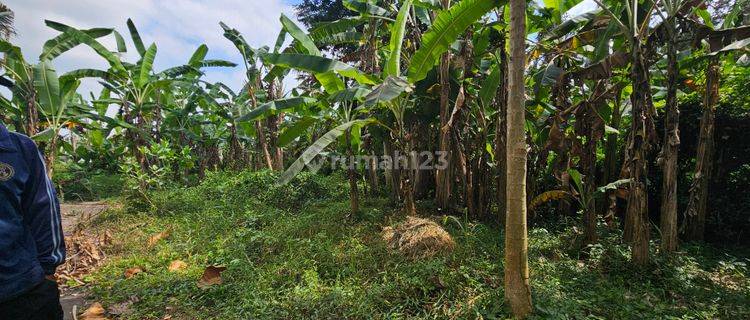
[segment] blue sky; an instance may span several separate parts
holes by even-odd
[[[239,55],[231,43],[224,38],[218,23],[222,21],[239,30],[252,46],[273,45],[281,27],[279,18],[282,13],[294,18],[293,4],[299,0],[172,0],[168,1],[150,0],[5,0],[6,4],[15,12],[17,34],[12,42],[20,46],[28,61],[36,61],[45,41],[59,33],[45,26],[44,19],[54,20],[79,28],[104,27],[115,27],[126,39],[128,50],[124,57],[125,61],[136,62],[137,56],[126,28],[126,18],[132,18],[137,26],[146,46],[156,42],[158,50],[154,68],[158,70],[185,63],[200,44],[205,43],[209,48],[208,58],[229,60],[240,63]],[[59,73],[81,68],[106,68],[107,64],[88,48],[81,46],[66,53],[55,60],[54,64]],[[240,88],[244,77],[242,67],[206,69],[206,80],[224,82],[235,89]],[[87,96],[89,91],[98,91],[100,87],[94,80],[86,80],[79,91]],[[108,48],[115,49],[114,39],[110,37],[101,40]]]

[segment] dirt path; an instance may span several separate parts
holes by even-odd
[[[81,222],[86,221],[99,214],[110,207],[109,205],[103,202],[82,202],[80,203],[65,203],[61,204],[61,210],[62,222],[64,233],[67,236],[71,235],[78,223]]]
[[[81,223],[85,223],[104,211],[109,208],[108,204],[101,202],[84,202],[80,203],[67,203],[61,204],[61,213],[63,229],[66,238],[72,236],[76,229]],[[85,299],[85,295],[83,291],[79,289],[75,289],[63,288],[61,295],[61,304],[65,313],[64,320],[71,320],[75,319],[73,315],[76,312],[81,313],[88,304]],[[67,254],[71,254],[70,249]]]

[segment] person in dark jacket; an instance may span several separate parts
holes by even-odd
[[[0,123],[0,320],[53,319],[63,319],[63,313],[59,300],[59,292],[54,276],[56,268],[65,261],[65,250],[59,205],[53,185],[48,177],[43,158],[32,140],[20,134],[9,132],[4,125]]]

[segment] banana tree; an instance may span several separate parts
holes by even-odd
[[[24,133],[29,136],[34,136],[37,132],[39,128],[36,94],[33,82],[34,80],[34,66],[26,62],[19,47],[15,46],[4,40],[0,40],[0,52],[4,53],[5,56],[1,63],[4,72],[2,85],[6,87],[11,91],[12,97],[9,99],[4,98],[3,104],[9,115],[13,115],[13,121],[17,130]]]
[[[283,94],[282,82],[286,72],[279,68],[274,68],[273,64],[261,59],[262,55],[272,49],[268,47],[254,48],[250,46],[238,30],[231,28],[222,22],[220,25],[224,31],[224,37],[231,41],[241,54],[246,73],[246,88],[242,88],[250,99],[246,103],[246,108],[251,109],[259,108],[262,103],[281,98]],[[278,145],[278,129],[284,117],[283,113],[271,115],[261,121],[254,121],[255,130],[260,154],[262,153],[263,165],[270,170],[281,170],[283,166],[283,151]],[[278,52],[284,41],[286,28],[293,28],[297,26],[286,17],[282,15],[281,21],[285,28],[280,35],[273,51]]]
[[[14,115],[16,127],[38,142],[44,143],[46,165],[48,175],[53,176],[53,164],[59,150],[60,130],[66,125],[83,122],[86,118],[90,119],[101,118],[90,105],[84,101],[76,92],[80,82],[73,78],[64,76],[59,77],[47,59],[41,58],[41,62],[33,65],[27,63],[24,59],[19,48],[3,40],[0,40],[0,50],[6,54],[6,58],[2,65],[8,79],[11,92],[13,96],[10,100],[3,97],[2,105]],[[40,123],[45,123],[45,127],[40,127]]]
[[[630,74],[633,90],[631,97],[631,125],[625,165],[631,180],[628,198],[625,229],[626,239],[631,242],[633,262],[638,265],[644,265],[648,262],[649,246],[648,200],[646,186],[646,177],[648,173],[647,155],[654,139],[653,117],[654,113],[649,76],[649,65],[645,53],[649,40],[650,30],[649,26],[656,4],[652,3],[644,8],[640,6],[639,2],[634,0],[625,1],[624,5],[613,3],[606,5],[599,0],[594,0],[601,9],[606,12],[619,29],[629,47],[629,56],[631,65]],[[623,22],[619,13],[625,10],[627,21]]]
[[[367,74],[350,65],[322,56],[311,38],[298,28],[290,28],[289,32],[299,45],[295,48],[304,53],[271,53],[262,55],[264,60],[278,66],[295,69],[312,73],[326,92],[341,92],[344,82],[340,77],[356,82],[359,86],[372,86],[374,91],[365,99],[365,105],[382,107],[390,112],[395,120],[389,131],[396,140],[396,144],[403,154],[410,154],[409,140],[410,135],[404,119],[405,112],[415,103],[411,94],[414,84],[424,79],[429,71],[433,68],[441,54],[450,49],[450,46],[464,30],[495,6],[494,1],[481,1],[467,0],[452,9],[439,14],[428,33],[421,38],[422,45],[409,60],[408,78],[400,76],[405,70],[400,67],[404,57],[402,46],[408,21],[418,21],[412,14],[412,1],[402,1],[396,18],[391,25],[391,38],[385,54],[388,58],[382,75]],[[401,190],[408,213],[415,213],[412,180],[408,172],[396,188]],[[343,134],[345,130],[333,130]]]
[[[113,97],[100,102],[119,106],[118,116],[126,123],[132,126],[125,134],[132,151],[143,168],[148,168],[147,159],[139,150],[149,141],[160,138],[159,124],[162,120],[166,93],[173,89],[177,83],[196,82],[201,73],[200,69],[206,67],[233,67],[233,63],[221,60],[206,60],[207,47],[201,44],[187,64],[171,68],[158,72],[154,71],[154,62],[157,52],[156,43],[146,48],[140,35],[132,20],[128,19],[127,24],[133,43],[140,57],[135,64],[121,62],[119,56],[109,51],[93,37],[78,29],[47,20],[47,25],[54,29],[63,32],[44,47],[41,57],[51,59],[81,44],[87,45],[110,64],[108,70],[89,69],[80,69],[69,72],[63,76],[75,79],[90,77],[99,78],[102,85],[110,91]],[[115,33],[118,51],[126,52],[125,42],[120,35]]]
[[[710,16],[706,10],[698,8],[695,15],[701,17],[702,23],[693,18],[686,20],[696,31],[693,46],[698,47],[706,43],[705,48],[699,58],[708,60],[708,65],[705,71],[706,84],[703,104],[704,110],[700,125],[699,141],[697,151],[695,171],[690,189],[689,200],[686,212],[686,221],[682,228],[684,233],[689,240],[703,240],[708,207],[709,191],[709,186],[714,165],[714,139],[716,108],[719,100],[722,60],[731,57],[731,52],[742,51],[747,52],[750,45],[750,26],[742,24],[740,11],[747,6],[748,1],[737,1],[722,23],[715,28]]]
[[[66,77],[59,77],[48,61],[43,61],[34,66],[34,87],[38,95],[39,111],[48,124],[47,128],[33,137],[36,141],[43,141],[47,143],[45,158],[48,176],[53,177],[53,165],[57,155],[61,129],[70,122],[74,123],[86,113],[91,112],[91,107],[80,98],[76,91],[80,84],[79,80]]]

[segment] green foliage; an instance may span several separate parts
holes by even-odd
[[[173,179],[173,175],[191,169],[194,163],[189,147],[175,148],[170,145],[168,141],[164,140],[159,143],[154,143],[147,147],[143,146],[139,148],[138,152],[144,156],[148,163],[140,163],[135,157],[131,156],[125,157],[120,166],[120,171],[125,178],[125,188],[127,197],[141,197],[150,202],[147,192],[149,190],[161,190],[178,182]]]
[[[154,209],[132,201],[121,211],[103,215],[95,227],[114,229],[118,249],[92,278],[94,298],[107,306],[138,297],[123,319],[161,318],[167,313],[177,317],[208,319],[260,318],[265,319],[361,318],[470,319],[508,318],[509,314],[503,302],[502,275],[502,232],[496,227],[453,217],[443,219],[444,226],[457,242],[456,250],[449,255],[414,261],[388,250],[380,237],[383,220],[390,224],[402,219],[380,199],[367,200],[359,217],[350,217],[346,197],[346,182],[342,176],[324,177],[302,173],[293,184],[275,187],[276,173],[266,172],[210,173],[204,182],[194,187],[153,192]],[[530,229],[531,280],[536,310],[533,319],[570,318],[632,319],[745,318],[750,316],[750,287],[747,252],[729,252],[710,247],[690,246],[672,259],[658,258],[653,265],[641,270],[631,268],[628,247],[620,242],[620,232],[604,230],[601,243],[587,248],[588,259],[569,244],[580,242],[581,235],[575,230],[576,221],[564,218]],[[228,270],[222,274],[225,283],[202,291],[195,283],[207,265],[224,265]],[[153,248],[144,245],[149,236],[170,229],[172,234]],[[166,267],[174,260],[184,260],[189,267],[183,272],[169,272]],[[146,271],[130,279],[123,279],[123,270],[137,266]],[[172,309],[164,311],[164,301],[168,301]],[[143,226],[135,230],[129,228],[135,224]]]
[[[71,164],[57,163],[54,167],[55,174],[53,178],[53,182],[57,188],[59,198],[63,201],[96,201],[118,197],[123,191],[123,180],[120,175],[101,170],[96,170],[92,171],[75,164]]]
[[[422,44],[414,54],[410,62],[408,73],[409,80],[413,83],[417,82],[425,78],[427,74],[435,65],[442,54],[447,51],[460,34],[484,15],[500,3],[496,0],[464,0],[447,10],[440,12],[428,31],[422,36]]]

